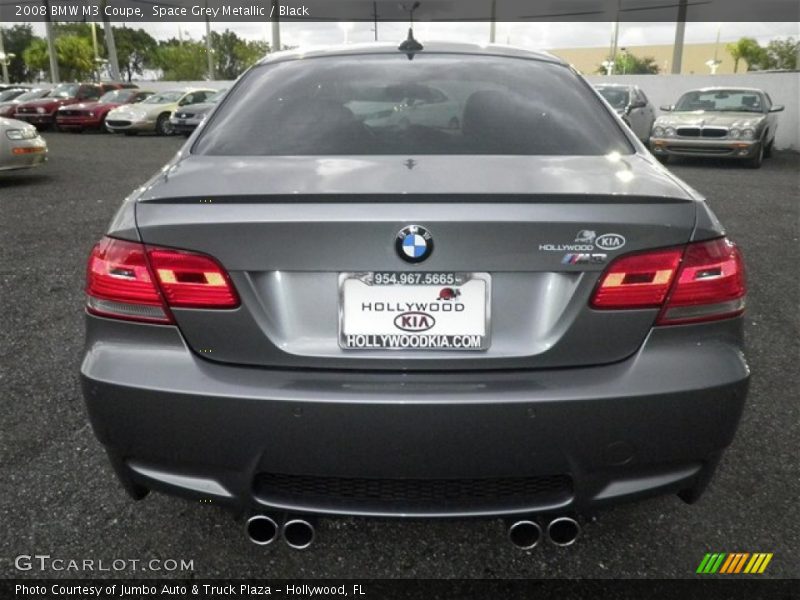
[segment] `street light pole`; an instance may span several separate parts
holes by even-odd
[[[109,73],[113,81],[120,81],[120,73],[114,35],[112,26],[108,17],[103,9],[106,4],[106,0],[101,0],[101,9],[103,16],[103,23],[108,56]]]
[[[3,30],[0,26],[0,65],[2,65],[2,74],[4,84],[9,84],[8,61],[9,57],[6,55],[3,42]]]
[[[675,37],[673,48],[672,69],[672,74],[680,74],[682,69],[682,59],[684,43],[686,19],[688,0],[679,0],[678,10],[678,14]]]
[[[205,21],[206,27],[206,47],[209,79],[213,81],[215,78],[215,71],[213,57],[213,52],[211,40],[211,34],[210,19],[208,15],[208,11],[207,9]],[[208,9],[208,1],[206,0],[205,7]]]
[[[490,38],[489,43],[494,44],[496,40],[496,18],[497,0],[492,0],[491,5],[491,10],[490,33]]]
[[[50,69],[50,76],[52,84],[58,84],[60,80],[58,63],[55,45],[54,34],[50,17],[50,9],[49,0],[45,0],[43,2],[46,12],[45,19],[45,23]]]
[[[276,52],[281,50],[280,27],[278,17],[278,0],[272,0],[272,51]]]

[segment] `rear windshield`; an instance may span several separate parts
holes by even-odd
[[[603,155],[612,152],[631,154],[632,148],[605,106],[578,77],[565,66],[532,60],[472,55],[418,54],[412,62],[401,53],[386,55],[341,56],[279,62],[253,68],[223,102],[193,149],[195,153],[210,155],[418,155],[461,154],[506,155]]]

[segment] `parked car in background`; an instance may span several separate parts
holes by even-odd
[[[12,100],[25,93],[29,91],[29,88],[15,87],[10,87],[0,91],[0,103]]]
[[[186,105],[176,110],[169,119],[175,133],[189,136],[202,122],[208,114],[224,96],[228,89],[223,89],[207,97],[204,101]]]
[[[413,126],[455,130],[460,128],[462,115],[463,103],[439,87],[433,86],[427,83],[399,84],[386,87],[374,88],[370,86],[360,87],[345,107],[369,127],[384,127],[407,128]]]
[[[0,171],[31,168],[41,165],[47,160],[47,146],[45,140],[41,138],[36,128],[30,124],[17,120],[0,118]]]
[[[63,106],[97,100],[108,91],[125,88],[136,88],[136,84],[128,83],[62,83],[53,88],[47,96],[40,99],[18,104],[15,114],[15,118],[31,123],[40,128],[48,128],[56,125],[55,118],[56,111]]]
[[[9,83],[11,84],[0,84],[0,92],[2,92],[11,89],[16,89],[20,88],[25,89],[30,89],[31,86],[23,84]]]
[[[660,107],[669,114],[660,116],[655,122],[650,139],[652,153],[664,163],[672,156],[696,156],[729,158],[741,160],[753,168],[760,168],[764,158],[771,156],[778,124],[776,113],[784,110],[784,106],[774,104],[769,95],[760,89],[750,88],[728,88],[714,87],[690,91],[682,95],[675,105]]]
[[[140,102],[153,94],[155,92],[137,89],[118,89],[106,93],[95,102],[87,102],[63,106],[56,111],[56,124],[59,129],[70,130],[79,132],[85,129],[96,129],[105,130],[105,121],[108,113],[119,106]]]
[[[46,97],[50,93],[51,89],[34,89],[25,92],[12,99],[0,101],[0,117],[12,118],[14,115],[19,104],[25,103]]]
[[[631,128],[638,138],[646,144],[649,140],[652,127],[656,117],[655,109],[643,91],[637,85],[623,84],[604,84],[595,84],[594,87],[612,107],[627,125]]]
[[[170,119],[171,114],[178,108],[192,104],[203,102],[217,90],[207,89],[186,88],[178,90],[172,90],[154,94],[137,104],[121,106],[110,111],[106,118],[106,128],[112,132],[121,132],[127,135],[135,135],[141,132],[154,132],[160,135],[172,135],[174,131]]]

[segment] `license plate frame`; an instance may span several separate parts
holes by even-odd
[[[486,352],[491,346],[491,290],[492,278],[490,273],[482,272],[425,272],[403,271],[373,271],[369,272],[343,272],[338,275],[338,342],[341,349],[351,352],[360,351],[406,351],[415,353],[434,352]],[[447,334],[405,333],[401,331],[393,332],[398,336],[405,336],[412,342],[411,338],[432,337],[462,338],[478,335],[481,343],[467,347],[436,344],[432,346],[354,345],[348,344],[347,335],[371,336],[391,334],[350,334],[346,333],[345,296],[345,283],[353,278],[367,285],[392,289],[413,288],[430,288],[433,300],[444,287],[460,290],[472,281],[483,281],[483,334]],[[410,278],[403,282],[374,283],[377,276],[390,280],[391,275]],[[471,293],[479,298],[479,291]],[[438,283],[441,281],[454,283]]]

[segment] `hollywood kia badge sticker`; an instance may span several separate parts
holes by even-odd
[[[561,264],[566,265],[597,264],[604,264],[608,258],[607,251],[618,251],[626,245],[626,238],[619,233],[606,233],[599,235],[593,230],[584,229],[577,232],[573,240],[569,243],[547,243],[539,244],[538,249],[545,252],[566,252],[561,259]],[[602,250],[607,252],[596,252]]]

